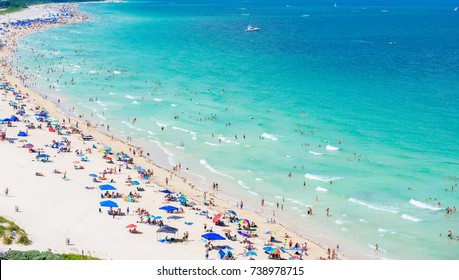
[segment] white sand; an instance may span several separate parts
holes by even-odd
[[[112,139],[92,128],[86,128],[84,121],[72,119],[73,126],[78,121],[84,133],[93,135],[97,141],[83,142],[77,134],[66,136],[71,142],[71,153],[57,153],[57,150],[45,146],[51,144],[52,140],[62,140],[60,136],[45,129],[29,129],[30,136],[26,137],[27,141],[51,156],[51,162],[46,163],[35,161],[36,154],[29,153],[27,149],[17,147],[23,143],[0,142],[0,154],[3,159],[0,171],[0,189],[9,188],[9,196],[0,195],[0,215],[12,220],[27,232],[33,244],[26,247],[17,245],[7,246],[1,245],[1,249],[13,248],[46,250],[50,249],[55,252],[70,252],[79,253],[83,250],[87,254],[105,259],[204,259],[206,242],[201,239],[205,223],[216,232],[224,235],[223,227],[214,226],[211,220],[186,207],[182,219],[166,219],[171,215],[157,209],[167,204],[164,200],[164,194],[158,191],[163,189],[164,177],[172,176],[168,189],[185,194],[188,199],[195,201],[202,210],[208,210],[210,218],[219,213],[224,213],[229,209],[235,210],[239,217],[255,222],[260,228],[256,231],[260,238],[250,238],[258,255],[254,259],[267,259],[268,255],[264,253],[262,249],[269,238],[264,232],[268,230],[276,231],[276,239],[283,241],[284,234],[288,233],[293,243],[308,244],[308,255],[303,259],[316,259],[327,256],[326,250],[319,245],[297,234],[288,231],[280,225],[266,223],[265,218],[244,210],[237,209],[228,202],[215,198],[216,207],[203,206],[203,192],[169,171],[157,166],[145,158],[136,156],[133,162],[146,169],[154,169],[154,175],[149,185],[138,177],[136,171],[122,168],[121,174],[107,175],[108,180],[115,179],[117,191],[126,195],[135,188],[126,184],[125,180],[128,175],[140,182],[145,191],[137,192],[143,196],[138,203],[125,202],[120,198],[114,199],[125,213],[127,206],[131,210],[129,216],[113,218],[107,214],[107,208],[102,208],[103,213],[99,213],[100,192],[89,174],[102,172],[106,168],[115,167],[102,159],[102,154],[95,149],[91,155],[86,153],[91,161],[76,163],[85,167],[81,170],[74,170],[74,163],[80,159],[75,153],[77,149],[85,151],[94,144],[99,148],[107,145],[113,148],[114,154],[121,151],[129,152],[129,146],[116,139]],[[139,216],[132,212],[139,207],[144,208],[153,214],[162,216],[165,224],[180,229],[176,237],[181,238],[187,230],[190,237],[188,242],[169,244],[157,242],[157,226],[137,223]],[[19,90],[30,95],[26,102],[30,121],[38,125],[33,116],[36,111],[32,109],[38,106],[47,109],[52,117],[61,121],[67,118],[54,104],[20,85],[19,80],[9,75],[9,68],[4,66],[0,70],[5,76],[0,82],[8,81]],[[40,5],[19,13],[11,14],[8,19],[32,18],[33,15],[43,15],[49,13],[49,9],[58,5]],[[234,248],[233,253],[238,259],[245,259],[243,238],[239,234],[237,242],[227,240],[214,242],[213,245],[228,245]],[[0,106],[0,118],[11,117],[15,112],[7,102],[14,99],[13,94],[2,92]],[[33,30],[23,30],[8,33],[9,45],[0,52],[1,60],[14,48],[13,44],[14,40]],[[7,137],[15,138],[19,130],[25,130],[26,122],[15,122],[12,127],[7,128]],[[130,234],[125,226],[133,222],[143,234]],[[234,236],[237,231],[237,224],[225,221]],[[217,250],[211,250],[210,259],[219,259]],[[63,180],[63,174],[53,174],[54,169],[66,173],[68,180]],[[281,257],[288,258],[294,251],[288,251]],[[35,172],[41,172],[45,177],[35,176]],[[85,186],[91,186],[96,188],[88,191]],[[70,239],[70,245],[66,245],[66,238]],[[20,212],[15,212],[15,206],[19,207]],[[192,222],[191,227],[183,222]],[[178,206],[177,202],[169,204]]]

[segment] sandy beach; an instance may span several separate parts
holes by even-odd
[[[19,29],[11,27],[3,35],[9,42],[1,49],[0,56],[2,62],[0,83],[8,83],[15,91],[1,89],[0,114],[1,119],[17,116],[20,121],[0,124],[7,135],[0,144],[0,152],[3,157],[0,185],[1,191],[0,215],[12,220],[27,232],[33,243],[27,247],[15,245],[9,246],[1,245],[2,250],[13,249],[27,250],[31,249],[81,253],[104,259],[138,260],[143,259],[170,259],[197,260],[206,259],[207,241],[201,237],[208,229],[225,237],[226,232],[236,237],[236,241],[227,240],[213,241],[212,246],[230,245],[232,254],[237,260],[266,259],[273,256],[262,249],[267,246],[284,248],[279,257],[285,259],[293,258],[310,259],[328,258],[327,248],[307,238],[308,233],[294,233],[279,224],[268,222],[265,218],[218,198],[213,192],[207,193],[191,184],[180,175],[180,168],[168,170],[143,157],[141,149],[102,133],[83,120],[68,116],[59,108],[66,107],[71,108],[71,104],[56,104],[25,87],[23,82],[27,83],[27,79],[12,76],[11,68],[3,61],[15,48],[15,40],[27,34],[58,25],[75,23],[86,19],[82,14],[71,18],[64,18],[55,24],[40,24],[32,27]],[[21,12],[3,16],[0,22],[39,18],[56,12],[63,6],[54,4],[35,6]],[[175,236],[180,242],[159,242],[175,235],[157,234],[159,226],[146,223],[148,215],[159,216],[163,224],[178,229]],[[114,200],[124,216],[112,216],[107,214],[109,207],[101,207],[99,203],[105,200]],[[35,115],[46,111],[49,124],[64,127],[62,135],[48,129],[48,122],[39,122]],[[98,189],[102,184],[110,184],[116,187],[115,193],[123,194],[118,198],[101,197],[105,192]],[[238,232],[244,218],[255,224],[256,230]],[[49,162],[39,161],[38,154],[22,146],[32,143],[34,151],[49,155]],[[169,205],[183,209],[184,213],[168,213],[158,208]],[[208,250],[208,259],[220,259],[219,249]],[[175,198],[180,196],[185,197],[190,206],[184,206],[178,201],[167,201],[171,197]],[[53,141],[62,143],[70,151],[63,151],[52,147]],[[134,163],[127,165],[117,159],[124,155],[132,159]],[[218,226],[212,221],[217,214],[221,214],[221,220],[226,226]],[[17,114],[19,107],[14,108],[11,102],[17,102],[25,111],[25,115]],[[149,178],[141,177],[140,168],[153,173]],[[142,234],[133,234],[126,227],[131,224]],[[81,134],[94,136],[93,141],[83,141]],[[135,198],[136,202],[128,202],[124,197],[130,195]],[[145,209],[149,215],[136,213],[136,209]],[[28,133],[26,137],[17,137],[20,131]],[[91,174],[96,174],[99,182],[94,182]],[[245,237],[248,231],[257,236]],[[73,127],[76,133],[66,134]],[[165,190],[173,193],[166,198]],[[269,242],[272,235],[277,242]],[[237,218],[228,211],[233,209]],[[140,185],[134,185],[131,181],[137,181]],[[188,240],[182,239],[188,232]],[[8,196],[2,191],[9,189]],[[113,163],[108,162],[107,156],[111,158]],[[33,123],[35,128],[27,128]],[[250,250],[255,254],[247,254]]]

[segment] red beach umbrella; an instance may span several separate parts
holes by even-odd
[[[134,224],[130,224],[125,227],[131,229],[131,228],[135,228],[138,227]]]
[[[221,214],[217,214],[213,219],[213,221],[212,219],[213,223],[217,223],[220,219],[221,218]]]

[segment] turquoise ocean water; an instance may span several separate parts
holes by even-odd
[[[276,219],[333,249],[338,243],[345,258],[429,259],[459,259],[459,241],[446,238],[448,230],[459,236],[459,214],[445,215],[445,207],[459,207],[459,188],[454,189],[453,175],[459,176],[459,92],[459,16],[453,1],[419,3],[415,5],[410,1],[338,1],[335,8],[332,1],[188,1],[181,0],[173,2],[151,1],[80,5],[80,9],[91,16],[88,21],[74,26],[64,26],[28,36],[20,41],[18,50],[13,60],[18,69],[35,78],[36,87],[41,93],[58,98],[94,123],[110,125],[111,130],[122,139],[130,136],[164,166],[180,163],[194,174],[194,181],[201,186],[218,182],[223,196],[235,203],[242,199],[249,208],[259,211],[261,198],[266,200],[263,215],[270,219],[274,208]],[[262,28],[256,32],[244,32],[248,24]],[[312,216],[306,214],[309,205],[314,210]],[[374,246],[377,242],[382,251],[375,253]],[[330,217],[326,217],[325,208],[330,208]],[[276,203],[284,206],[277,210]]]

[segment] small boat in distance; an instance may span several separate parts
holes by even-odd
[[[261,29],[257,27],[254,27],[249,24],[245,30],[247,32],[255,31],[259,31]]]

